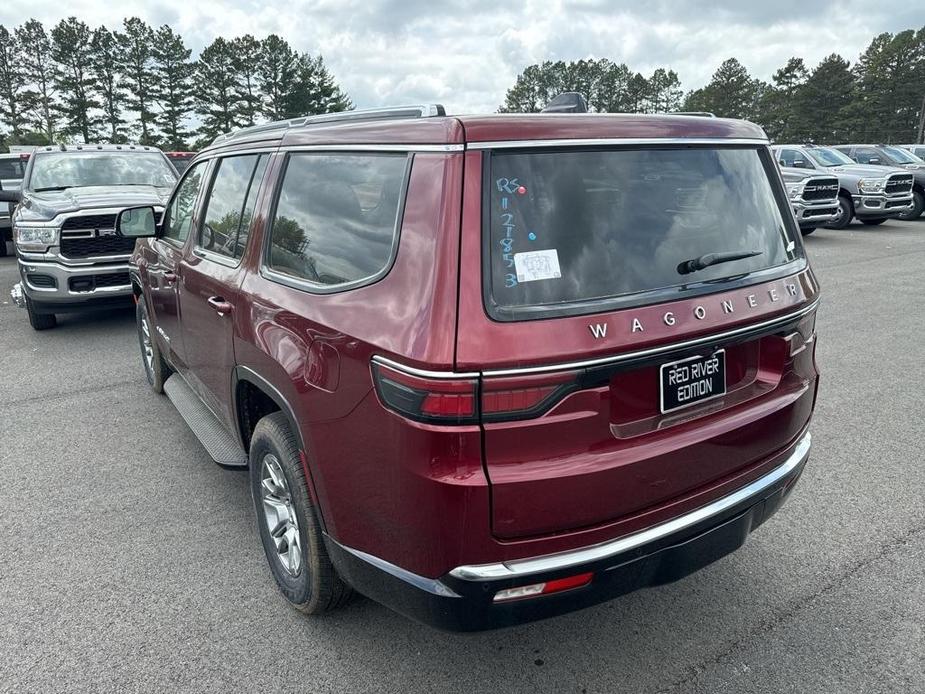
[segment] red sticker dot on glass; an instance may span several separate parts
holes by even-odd
[[[522,195],[526,194],[527,190],[525,186],[519,186],[516,190],[517,195]]]

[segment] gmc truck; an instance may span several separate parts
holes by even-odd
[[[39,148],[31,156],[25,170],[21,189],[0,191],[0,203],[16,203],[12,218],[13,235],[21,279],[11,292],[12,301],[27,310],[31,326],[38,331],[56,326],[56,314],[70,312],[133,305],[128,261],[134,249],[134,240],[119,237],[115,231],[115,219],[120,210],[133,205],[151,205],[159,214],[177,179],[176,171],[162,152],[154,148],[131,145],[79,145]]]

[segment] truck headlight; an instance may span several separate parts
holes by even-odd
[[[17,248],[26,251],[33,251],[44,252],[46,248],[57,244],[60,230],[58,227],[34,226],[24,226],[16,225],[14,228],[14,240]]]
[[[805,186],[805,182],[800,182],[798,183],[787,183],[786,186],[788,195],[790,199],[797,199],[801,197]]]
[[[860,179],[858,183],[858,187],[861,193],[869,194],[870,193],[878,193],[884,190],[886,183],[886,178],[879,178],[877,179]]]

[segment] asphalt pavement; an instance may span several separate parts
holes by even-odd
[[[815,232],[805,243],[823,288],[817,356],[822,373],[810,464],[786,506],[739,551],[679,583],[638,592],[568,616],[501,631],[464,635],[442,633],[416,624],[363,597],[325,618],[305,618],[288,607],[272,583],[257,535],[245,476],[215,467],[167,399],[150,393],[143,379],[132,311],[63,317],[55,330],[34,333],[24,312],[9,302],[9,289],[17,279],[14,259],[0,261],[0,691],[223,691],[579,693],[925,692],[925,334],[925,220]]]

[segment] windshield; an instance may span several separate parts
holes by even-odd
[[[822,166],[831,166],[852,165],[856,163],[843,153],[835,149],[820,147],[813,147],[815,148],[806,150],[810,157],[818,164]]]
[[[900,148],[888,146],[884,146],[880,148],[897,164],[922,164],[922,161],[907,151]]]
[[[16,158],[0,158],[0,180],[15,180],[23,178],[26,161],[18,157]]]
[[[551,310],[560,313],[589,312],[576,304],[612,299],[641,292],[724,280],[788,263],[800,253],[791,238],[769,180],[768,165],[754,148],[693,148],[661,149],[496,153],[491,156],[489,213],[489,310],[501,319]],[[724,254],[732,259],[692,271],[681,266],[708,254]]]
[[[29,187],[34,191],[93,186],[144,185],[160,187],[172,187],[177,179],[174,170],[161,154],[156,152],[72,152],[42,153],[35,156]]]

